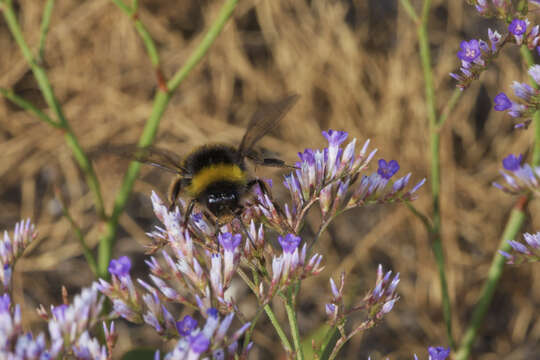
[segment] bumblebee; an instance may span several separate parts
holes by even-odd
[[[256,178],[250,178],[246,168],[245,159],[251,160],[255,165],[278,167],[291,167],[281,160],[276,158],[266,158],[260,155],[253,147],[260,139],[277,126],[279,122],[295,103],[298,99],[298,95],[290,95],[280,101],[260,107],[252,116],[238,148],[223,144],[207,144],[196,148],[189,154],[183,158],[170,151],[152,146],[141,148],[134,147],[131,151],[127,146],[105,150],[120,155],[126,156],[136,161],[154,166],[177,175],[169,187],[168,196],[171,210],[175,205],[178,197],[182,191],[191,197],[184,219],[187,220],[196,203],[202,205],[221,222],[225,221],[232,216],[238,215],[242,209],[241,199],[254,185],[259,184],[262,191],[267,191],[265,183]]]

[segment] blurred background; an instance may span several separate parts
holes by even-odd
[[[249,116],[261,102],[272,101],[294,92],[302,97],[275,132],[260,143],[291,163],[305,147],[323,147],[326,142],[319,132],[329,128],[345,130],[361,141],[370,138],[380,157],[399,160],[402,175],[411,170],[414,183],[429,174],[428,130],[415,26],[396,1],[384,0],[241,0],[232,18],[207,55],[177,90],[162,120],[156,143],[181,154],[207,141],[239,142]],[[512,80],[526,81],[526,71],[516,48],[508,48],[464,94],[442,130],[442,193],[443,239],[453,315],[454,335],[458,340],[467,325],[514,199],[492,187],[502,160],[509,153],[528,153],[533,131],[512,131],[512,120],[492,110],[492,99],[499,91],[509,91]],[[325,255],[327,271],[302,286],[300,328],[305,337],[324,321],[324,303],[329,300],[328,277],[347,271],[347,292],[359,300],[374,282],[377,263],[401,273],[400,302],[380,325],[351,341],[339,358],[348,359],[383,358],[410,359],[413,352],[426,356],[427,345],[447,346],[436,267],[424,227],[402,204],[360,208],[339,217],[319,242],[317,250]],[[83,230],[90,246],[95,246],[102,227],[95,214],[91,194],[60,132],[1,98],[0,111],[0,229],[11,229],[18,219],[30,217],[37,225],[40,236],[16,266],[14,298],[25,306],[27,327],[39,327],[39,319],[33,310],[39,304],[60,304],[62,284],[73,295],[93,280],[73,232],[52,190],[60,187],[72,216]],[[44,59],[50,79],[73,129],[86,149],[111,143],[136,143],[150,111],[156,87],[154,71],[130,19],[107,0],[65,0],[56,2]],[[517,267],[507,266],[472,354],[474,359],[531,359],[540,353],[540,266],[536,264]],[[185,61],[219,11],[222,1],[141,0],[139,15],[158,44],[165,76],[170,77]],[[443,108],[456,84],[447,74],[458,67],[457,51],[461,40],[487,36],[487,28],[504,26],[481,18],[474,9],[463,1],[434,1],[430,27],[438,108]],[[155,223],[148,194],[153,190],[165,195],[170,176],[146,167],[141,173],[121,221],[115,256],[127,255],[135,262],[137,275],[146,271],[144,245],[149,242],[145,234]],[[0,86],[11,88],[43,109],[47,107],[27,66],[4,21],[0,19]],[[128,163],[106,156],[94,160],[109,210]],[[117,356],[135,345],[166,349],[170,344],[163,343],[149,327],[121,324]],[[39,0],[18,0],[19,19],[28,42],[37,48],[43,3]],[[265,318],[254,335],[253,359],[281,359],[279,341]],[[539,203],[532,201],[524,231],[540,231]],[[283,173],[278,170],[258,171],[256,175],[275,179],[275,197],[286,200],[281,184]],[[415,204],[422,211],[430,212],[429,178]]]

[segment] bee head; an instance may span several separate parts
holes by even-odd
[[[215,216],[220,217],[224,215],[230,214],[236,210],[239,206],[239,200],[240,196],[238,191],[235,186],[226,186],[223,184],[216,184],[216,186],[209,188],[204,197],[203,202],[204,204]]]

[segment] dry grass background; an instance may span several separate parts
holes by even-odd
[[[304,147],[321,147],[325,142],[319,131],[329,128],[342,129],[361,139],[371,138],[381,157],[398,159],[403,169],[412,171],[415,181],[429,174],[427,125],[422,80],[414,26],[395,1],[241,0],[233,18],[205,58],[180,87],[163,117],[157,144],[181,152],[206,141],[238,141],[248,117],[259,101],[275,99],[293,91],[303,96],[274,135],[261,142],[266,148],[277,149],[283,158],[291,162]],[[491,100],[498,91],[508,91],[512,80],[525,80],[525,70],[516,52],[507,51],[465,94],[442,130],[442,215],[448,279],[453,308],[454,336],[459,338],[467,324],[514,199],[489,186],[496,177],[501,159],[508,153],[528,152],[533,131],[511,131],[511,120],[491,109]],[[54,185],[62,188],[73,216],[87,234],[87,241],[94,247],[101,227],[94,214],[91,195],[60,133],[4,100],[0,100],[0,228],[9,229],[20,218],[32,217],[41,232],[38,241],[18,264],[15,276],[17,300],[25,304],[27,326],[35,326],[38,320],[31,310],[39,304],[59,303],[62,283],[73,293],[93,281],[79,246],[53,195]],[[428,344],[446,345],[436,268],[423,226],[404,206],[381,206],[355,210],[337,220],[319,244],[326,257],[328,272],[303,286],[301,330],[312,329],[322,318],[321,310],[328,297],[328,275],[348,272],[348,291],[362,296],[372,282],[378,262],[402,274],[401,301],[381,325],[349,343],[341,358],[361,359],[386,355],[393,359],[409,359],[412,352],[423,353]],[[108,0],[65,0],[56,2],[45,58],[51,80],[69,121],[86,149],[112,142],[136,142],[148,115],[155,86],[154,72],[130,20]],[[506,268],[474,350],[474,359],[533,359],[540,351],[540,269],[537,265]],[[221,1],[141,1],[140,17],[158,43],[166,77],[181,66],[218,12]],[[462,1],[435,1],[430,26],[439,108],[443,106],[454,88],[447,74],[458,65],[455,54],[461,40],[486,35],[488,23]],[[144,170],[121,221],[121,232],[115,255],[128,254],[142,273],[144,234],[153,223],[148,196],[152,188],[165,193],[168,175]],[[9,87],[44,107],[30,72],[4,23],[0,20],[0,86]],[[109,207],[127,164],[99,158],[95,163]],[[167,347],[149,330],[122,323],[117,355],[134,345]],[[42,1],[20,0],[19,17],[29,43],[37,45]],[[251,358],[279,358],[277,340],[263,323]],[[538,230],[538,201],[531,203],[526,231]],[[416,207],[429,212],[429,184],[416,202]],[[272,177],[279,180],[280,172],[272,171]]]

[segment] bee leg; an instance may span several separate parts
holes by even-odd
[[[298,168],[298,167],[291,165],[286,164],[283,160],[276,158],[263,158],[258,155],[254,150],[246,155],[247,158],[251,160],[254,164],[264,166],[271,167],[290,168],[294,168],[294,169]]]
[[[194,206],[196,201],[195,199],[191,199],[189,203],[185,213],[184,216],[184,224],[187,228],[187,224],[190,216],[193,211]]]
[[[168,192],[168,199],[170,204],[169,207],[169,211],[173,211],[175,206],[176,206],[176,201],[181,190],[182,186],[182,177],[179,176],[170,184]]]

